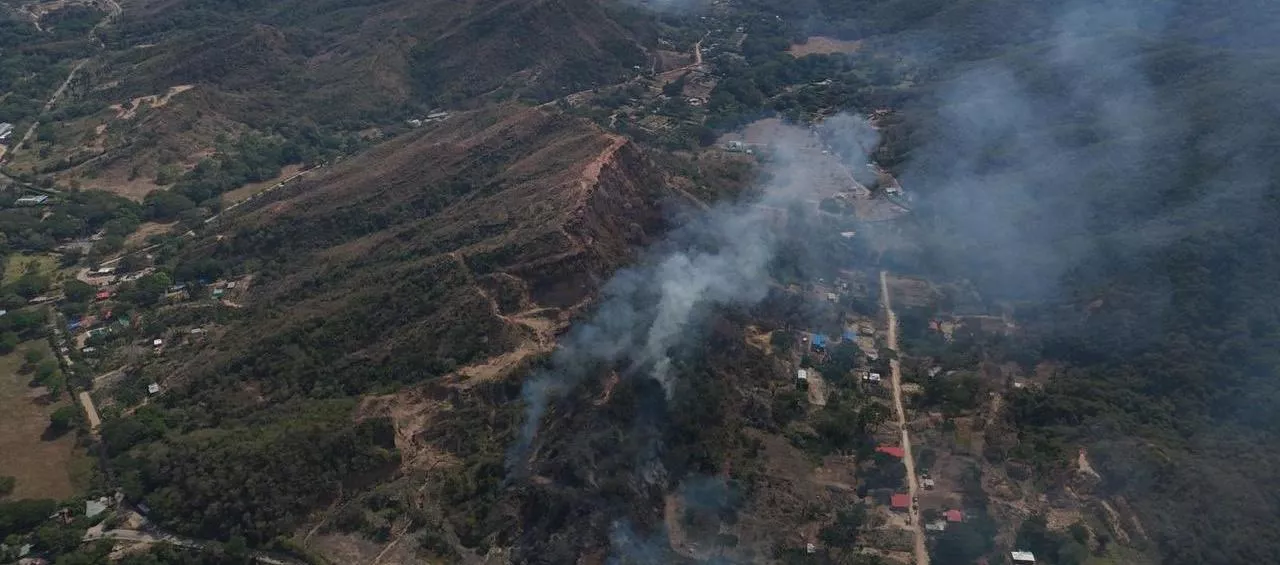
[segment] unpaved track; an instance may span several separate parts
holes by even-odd
[[[42,109],[42,113],[48,112],[64,93],[82,67],[90,60],[85,59],[78,62],[71,70],[66,78],[46,102]],[[37,120],[32,122],[23,135],[7,154],[10,156],[17,154],[29,140],[40,125],[40,121]]]
[[[925,538],[920,522],[918,507],[916,503],[918,499],[919,487],[910,438],[906,424],[906,417],[902,399],[900,361],[895,357],[890,362],[894,406],[901,436],[901,444],[905,454],[904,461],[912,504],[909,511],[914,539],[915,561],[917,565],[929,565],[929,558],[925,543]],[[887,347],[896,354],[898,350],[897,319],[892,307],[887,281],[888,271],[880,271],[881,302],[885,311],[887,327]]]
[[[96,435],[101,425],[101,420],[89,392],[85,391],[81,391],[78,396],[80,402],[86,414],[87,419],[90,425],[91,433]]]
[[[66,78],[46,102],[42,108],[41,114],[49,112],[61,97],[80,71],[93,58],[91,57],[78,61]],[[111,23],[122,14],[123,10],[116,0],[107,0],[108,14],[90,30],[89,35],[93,38],[100,48],[105,47],[97,34],[101,28]],[[40,124],[38,119],[31,124],[23,135],[6,154],[0,154],[0,163],[5,156],[12,156],[19,152],[38,128]],[[40,29],[38,19],[35,21],[37,29]]]

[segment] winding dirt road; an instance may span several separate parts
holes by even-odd
[[[890,361],[892,389],[896,416],[901,436],[901,445],[904,451],[904,461],[912,504],[909,511],[911,527],[914,535],[915,564],[920,565],[929,565],[929,558],[925,543],[925,537],[921,526],[917,501],[920,488],[914,462],[910,437],[907,429],[905,412],[902,400],[901,377],[901,362],[896,357]],[[887,281],[888,271],[880,271],[881,302],[885,311],[887,327],[887,347],[896,354],[898,352],[897,319],[893,310]]]

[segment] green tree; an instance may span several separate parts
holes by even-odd
[[[173,284],[172,278],[167,273],[161,272],[156,272],[138,279],[134,284],[125,291],[120,292],[122,299],[140,306],[150,306],[158,302],[160,298]]]
[[[58,408],[50,416],[50,430],[53,434],[58,435],[64,434],[74,428],[79,422],[81,414],[80,410],[74,405],[69,404]]]
[[[46,525],[37,529],[34,538],[35,544],[38,548],[52,552],[56,554],[69,553],[78,548],[82,541],[85,533],[84,529],[55,523]]]
[[[43,358],[36,366],[35,377],[38,382],[42,383],[53,376],[58,370],[58,363],[55,359],[49,358]]]
[[[25,298],[30,299],[40,295],[49,289],[51,282],[48,276],[33,272],[29,272],[22,275],[14,284],[14,291]]]
[[[177,164],[167,164],[159,167],[156,173],[155,184],[163,186],[172,184],[178,181],[183,176],[183,171]]]
[[[20,500],[9,502],[0,502],[0,537],[6,537],[12,534],[24,534],[47,519],[57,508],[57,502],[53,500],[41,499],[34,500]]]
[[[14,351],[17,347],[20,341],[17,333],[10,331],[0,333],[0,355],[6,355]]]
[[[12,476],[0,476],[0,497],[8,496],[10,494],[14,491],[16,484],[16,478]]]
[[[96,292],[96,288],[92,285],[81,281],[73,279],[63,283],[63,293],[66,299],[71,302],[87,302],[92,299]]]
[[[36,347],[29,347],[24,350],[24,360],[26,364],[33,368],[43,360],[44,360],[46,355],[43,349]]]

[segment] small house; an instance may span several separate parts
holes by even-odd
[[[94,299],[99,300],[106,300],[112,298],[112,293],[107,290],[97,292]]]
[[[927,490],[932,490],[937,485],[934,479],[930,477],[922,477],[922,486]]]
[[[803,381],[807,381],[808,377],[808,371],[805,369],[799,369],[797,372],[797,379]]]
[[[13,124],[5,122],[0,122],[0,141],[7,140],[11,135],[13,131]]]
[[[833,302],[838,302],[838,296],[837,294],[832,292],[827,292],[826,295],[827,300]]]
[[[27,196],[21,197],[15,201],[15,205],[20,206],[36,206],[44,204],[48,199],[49,197],[45,195],[31,195]]]
[[[877,372],[870,372],[867,376],[867,380],[872,383],[880,383],[882,380],[882,375]]]
[[[883,446],[883,445],[876,448],[876,453],[882,453],[900,459],[905,458],[905,449],[899,446]]]
[[[86,501],[85,517],[92,518],[106,511],[110,500],[105,497],[95,500],[90,500]]]
[[[812,339],[812,343],[811,347],[813,351],[821,353],[826,351],[828,341],[828,337],[824,334],[815,334]]]
[[[961,510],[955,509],[951,509],[944,512],[944,516],[947,522],[954,523],[959,523],[964,521],[964,514]]]
[[[946,521],[939,520],[925,525],[925,530],[932,532],[944,532],[947,525]]]
[[[909,510],[911,503],[911,499],[909,494],[901,493],[891,495],[890,506],[893,511],[904,511]]]
[[[162,346],[163,344],[163,340],[159,338],[157,338],[153,340],[152,344],[153,346],[158,348]]]
[[[148,394],[153,394],[151,395],[157,394],[161,391],[160,386],[156,383],[150,383],[147,387]]]
[[[851,239],[856,236],[856,232],[852,231],[843,231],[845,232],[840,232],[840,236],[846,239]]]
[[[1014,551],[1010,553],[1011,561],[1014,565],[1036,565],[1035,557],[1033,553],[1028,551]]]

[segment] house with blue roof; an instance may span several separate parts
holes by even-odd
[[[814,334],[812,341],[812,349],[816,352],[824,352],[827,346],[828,338],[825,334]]]

